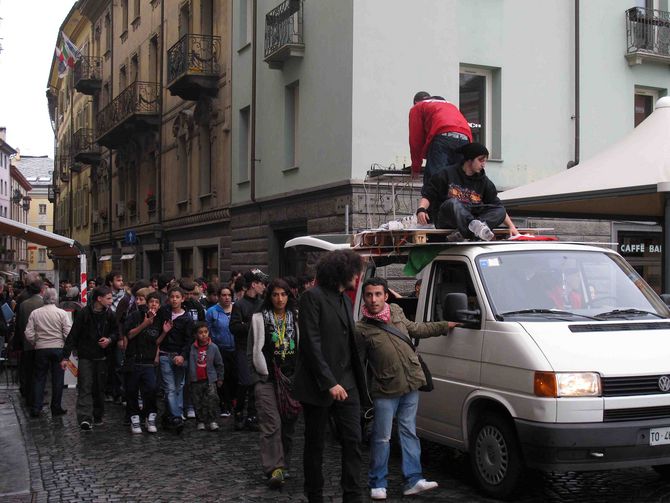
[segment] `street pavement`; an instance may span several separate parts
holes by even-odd
[[[232,431],[232,419],[221,418],[219,432],[196,431],[194,422],[190,420],[181,436],[160,430],[158,434],[131,435],[128,427],[122,424],[123,410],[120,405],[108,404],[104,425],[98,426],[91,432],[80,431],[74,418],[76,390],[65,390],[64,406],[69,412],[65,417],[51,418],[48,412],[42,418],[32,419],[21,405],[17,390],[0,390],[0,501],[5,502],[191,502],[290,502],[305,501],[302,492],[301,456],[303,444],[301,424],[297,431],[291,469],[291,476],[280,493],[266,489],[259,466],[258,433]],[[551,474],[529,472],[516,499],[521,502],[670,502],[670,481],[663,481],[652,469],[640,468],[606,472]],[[402,498],[399,454],[395,448],[390,459],[389,501],[446,502],[492,502],[479,494],[469,471],[466,457],[454,451],[432,443],[425,443],[423,450],[425,478],[439,481],[439,489],[414,498]],[[330,441],[324,457],[327,501],[339,502],[339,448]],[[367,467],[368,452],[365,448],[364,458]]]

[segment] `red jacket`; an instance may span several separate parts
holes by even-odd
[[[472,134],[469,124],[457,107],[447,101],[431,98],[418,103],[410,109],[409,118],[409,140],[413,172],[418,172],[426,155],[429,146],[434,136],[441,133],[456,132],[465,134],[472,143]]]

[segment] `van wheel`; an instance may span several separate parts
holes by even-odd
[[[652,467],[658,474],[664,478],[670,478],[670,467],[669,463],[664,465],[655,465]]]
[[[524,465],[519,444],[516,433],[510,420],[497,413],[486,413],[476,421],[470,437],[470,459],[473,472],[480,486],[485,493],[496,498],[509,498],[513,493],[524,471]]]

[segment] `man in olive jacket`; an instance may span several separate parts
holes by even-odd
[[[388,464],[393,417],[397,416],[398,430],[402,453],[402,468],[405,481],[403,495],[413,495],[437,487],[437,483],[425,480],[422,475],[420,442],[416,434],[416,418],[420,387],[427,383],[411,339],[445,335],[457,324],[448,321],[425,323],[416,323],[408,320],[399,305],[387,303],[389,290],[386,280],[382,278],[369,278],[363,285],[363,319],[357,323],[356,328],[365,341],[368,361],[372,374],[370,388],[375,410],[371,445],[369,479],[370,495],[373,500],[386,500]],[[394,330],[395,334],[388,331],[384,327]]]

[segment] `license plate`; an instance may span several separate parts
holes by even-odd
[[[670,444],[670,427],[660,428],[650,429],[649,436],[650,446],[661,445],[665,445]]]

